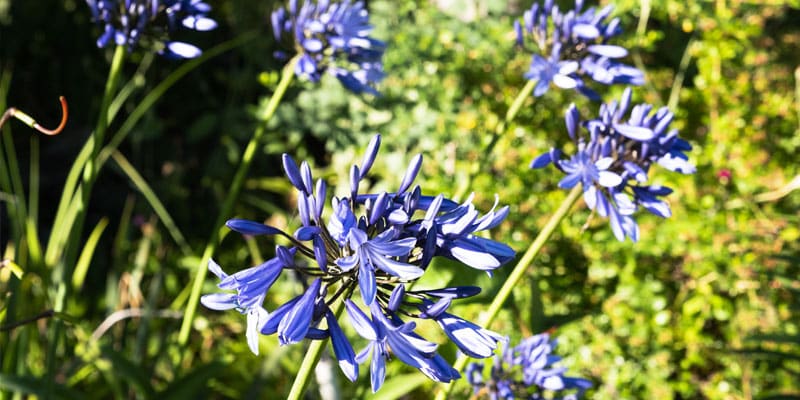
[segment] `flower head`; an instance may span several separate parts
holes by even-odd
[[[551,163],[567,175],[559,182],[559,187],[569,189],[580,183],[583,188],[584,199],[589,208],[610,219],[612,230],[621,242],[626,236],[638,241],[638,227],[632,215],[640,206],[654,214],[664,218],[671,216],[669,205],[661,197],[672,193],[671,189],[658,185],[647,185],[650,165],[657,164],[669,170],[687,174],[695,173],[695,167],[689,162],[685,152],[691,150],[691,144],[678,137],[677,130],[668,128],[674,116],[665,106],[652,113],[652,106],[644,103],[630,107],[631,91],[628,87],[619,102],[613,101],[600,107],[599,117],[582,122],[574,104],[568,109],[565,119],[569,136],[576,145],[576,153],[567,159],[562,159],[560,150],[554,149],[535,158],[531,164],[531,168],[542,168]],[[579,135],[580,131],[588,133],[588,137]]]
[[[354,381],[358,374],[358,364],[364,363],[371,354],[370,370],[373,390],[379,390],[385,376],[385,362],[391,356],[418,369],[433,380],[448,382],[460,376],[436,351],[437,345],[415,333],[416,323],[407,319],[428,319],[436,321],[451,340],[465,353],[474,357],[484,358],[491,355],[502,337],[446,311],[453,300],[478,295],[480,287],[448,287],[439,289],[413,290],[408,287],[426,272],[432,258],[439,256],[461,261],[467,266],[489,272],[513,258],[514,251],[505,244],[473,234],[494,227],[505,218],[508,208],[494,209],[481,216],[469,199],[460,205],[443,197],[423,195],[419,186],[412,186],[421,166],[421,155],[413,158],[396,192],[360,193],[361,183],[375,161],[381,138],[376,135],[371,142],[362,163],[351,167],[349,196],[331,198],[331,212],[324,213],[328,189],[324,179],[314,182],[309,164],[303,162],[299,167],[289,155],[283,155],[283,166],[289,180],[297,191],[298,211],[301,226],[291,235],[277,228],[252,221],[236,219],[227,221],[228,228],[246,235],[282,235],[292,243],[291,248],[277,247],[275,257],[259,266],[227,276],[214,262],[209,267],[221,280],[219,287],[237,292],[207,294],[202,300],[207,307],[220,310],[234,308],[243,313],[257,312],[257,318],[248,319],[248,333],[256,331],[266,335],[277,334],[280,345],[292,344],[303,340],[331,338],[335,355],[347,377]],[[294,271],[305,283],[305,290],[294,298],[271,312],[261,311],[266,293],[285,269]],[[358,355],[340,328],[341,322],[332,310],[338,301],[344,301],[349,322],[360,336],[370,342]]]
[[[288,8],[275,10],[271,16],[272,29],[276,40],[289,43],[300,56],[295,73],[317,83],[323,73],[327,72],[337,77],[346,88],[356,93],[379,94],[373,86],[384,78],[382,60],[385,44],[368,36],[373,29],[370,25],[368,12],[361,1],[353,3],[349,0],[338,2],[331,2],[326,0],[314,1],[306,1],[299,8],[296,0],[291,0]]]
[[[93,19],[105,29],[97,41],[97,46],[102,48],[111,43],[126,46],[130,52],[140,44],[155,48],[159,53],[172,58],[194,58],[203,53],[200,49],[188,43],[169,40],[169,34],[180,27],[200,31],[213,30],[217,25],[215,21],[206,16],[212,7],[201,0],[86,0],[92,13]]]
[[[548,332],[523,339],[516,347],[506,347],[503,352],[502,357],[496,356],[490,372],[488,379],[484,379],[484,363],[471,363],[466,369],[467,381],[473,386],[474,392],[479,398],[487,397],[493,399],[541,399],[544,391],[550,391],[560,395],[570,391],[570,397],[574,398],[578,396],[591,386],[591,382],[585,379],[565,376],[567,369],[556,365],[562,358],[551,354],[557,343],[555,339],[550,339]],[[578,392],[571,392],[576,388]]]
[[[583,11],[583,0],[576,0],[574,9],[564,12],[551,0],[545,0],[543,4],[535,3],[523,15],[522,23],[516,20],[517,45],[524,46],[526,37],[535,44],[535,49],[531,49],[533,56],[529,71],[524,75],[526,79],[537,81],[534,96],[541,96],[548,90],[551,83],[563,89],[575,89],[590,98],[599,100],[598,94],[588,87],[583,80],[587,77],[599,83],[608,85],[621,83],[635,85],[641,85],[644,81],[644,75],[640,70],[617,61],[627,55],[627,50],[620,46],[607,43],[615,36],[622,32],[617,18],[605,22],[613,9],[610,5],[597,11],[593,6]]]

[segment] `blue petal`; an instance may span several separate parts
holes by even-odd
[[[206,307],[210,309],[217,310],[227,310],[239,307],[236,301],[238,295],[231,293],[213,293],[202,296],[200,300],[202,304]]]
[[[424,311],[419,315],[423,318],[429,319],[438,317],[448,309],[451,303],[451,298],[447,297],[444,297],[435,303],[429,304],[427,308],[420,308]]]
[[[399,283],[392,291],[388,303],[388,309],[392,311],[396,311],[402,303],[404,299],[405,291],[405,287],[403,283]]]
[[[278,326],[278,333],[279,343],[283,345],[296,343],[304,339],[309,328],[312,319],[314,306],[316,300],[318,296],[321,283],[321,279],[315,279],[306,292],[300,299],[286,314],[281,320]]]
[[[259,354],[258,342],[259,336],[259,330],[268,317],[267,311],[260,307],[250,308],[247,314],[247,319],[246,338],[251,352],[255,355]]]
[[[474,242],[465,240],[458,240],[453,242],[449,249],[452,256],[456,259],[473,268],[483,270],[491,270],[495,269],[501,265],[500,261],[491,254],[486,252],[484,248]]]
[[[277,332],[278,327],[280,322],[283,318],[294,306],[301,298],[303,296],[298,296],[284,304],[279,307],[270,314],[267,320],[261,328],[261,333],[266,335],[270,335]]]
[[[288,178],[292,184],[296,188],[301,191],[305,191],[305,187],[299,170],[294,160],[289,155],[284,153],[282,157],[282,161],[284,170]]]
[[[168,57],[187,58],[185,59],[195,58],[201,55],[202,51],[197,47],[193,45],[187,43],[181,42],[170,42],[166,44],[166,48],[165,55]]]
[[[377,288],[375,278],[375,274],[373,266],[369,264],[362,259],[360,265],[358,274],[359,288],[365,304],[370,305],[373,301],[376,295]]]
[[[617,174],[613,172],[607,171],[599,171],[599,175],[598,182],[601,186],[608,187],[616,187],[622,183],[622,178]]]
[[[345,272],[349,271],[359,264],[360,259],[358,254],[352,254],[349,256],[336,258],[336,265],[338,266]]]
[[[269,235],[282,234],[283,232],[276,228],[258,222],[240,219],[231,219],[226,222],[227,227],[239,233],[252,236],[259,235]]]
[[[187,28],[199,31],[209,31],[214,29],[217,27],[217,23],[212,19],[206,17],[200,16],[188,16],[182,20],[182,25]]]
[[[476,286],[463,286],[461,287],[454,287],[430,290],[424,290],[417,293],[421,293],[432,296],[440,297],[463,298],[475,296],[481,292],[481,288]]]
[[[322,50],[324,45],[319,39],[312,38],[308,38],[302,41],[302,46],[306,51],[314,53]]]
[[[379,354],[377,351],[373,351],[372,359],[370,367],[371,377],[371,386],[373,393],[377,392],[380,388],[384,382],[386,370],[385,365],[385,359],[383,354]]]
[[[404,193],[415,179],[418,173],[421,166],[422,160],[422,154],[417,154],[410,162],[399,188],[397,193]]]
[[[328,264],[326,247],[324,241],[320,235],[314,237],[313,243],[315,260],[322,271],[327,273],[328,269],[327,268]]]
[[[297,240],[304,241],[308,241],[313,239],[318,236],[319,236],[320,228],[316,226],[304,226],[299,228],[295,231],[294,236]]]
[[[381,135],[377,134],[371,140],[367,148],[360,170],[360,178],[364,179],[364,177],[368,172],[373,164],[380,146],[381,140]]]
[[[412,237],[389,241],[382,242],[378,241],[380,236],[370,241],[367,245],[371,252],[385,256],[390,256],[397,257],[406,256],[415,246],[417,241],[416,237]],[[381,234],[385,233],[394,234],[390,229]]]
[[[358,365],[355,361],[355,354],[351,344],[347,339],[334,316],[329,310],[326,314],[326,319],[330,333],[331,340],[335,356],[339,361],[339,365],[342,371],[351,382],[355,382],[358,376]]]
[[[610,45],[591,45],[586,49],[592,53],[603,57],[614,58],[621,58],[627,56],[628,53],[626,49],[620,46]]]
[[[374,341],[378,339],[378,335],[373,326],[372,321],[363,313],[364,312],[349,299],[345,299],[345,307],[351,322],[351,324],[359,335],[368,340]]]
[[[503,337],[496,333],[482,328],[475,324],[445,312],[437,321],[448,336],[466,355],[475,358],[486,358],[492,356],[497,346],[497,342],[503,340]]]
[[[574,35],[582,39],[594,39],[600,36],[600,32],[594,25],[582,23],[578,23],[572,26],[572,31]]]
[[[215,275],[222,280],[223,279],[224,279],[228,276],[221,268],[213,259],[209,259],[208,265],[209,271],[213,273]]]
[[[351,194],[351,198],[356,198],[357,196],[360,178],[359,170],[357,165],[352,165],[350,171],[350,180]]]
[[[558,187],[565,189],[570,189],[574,187],[578,183],[581,181],[581,177],[578,173],[574,173],[566,176],[558,183]]]
[[[531,162],[529,168],[534,169],[542,168],[553,162],[551,153],[547,152],[538,156]]]
[[[384,215],[389,203],[389,195],[385,192],[381,192],[372,204],[370,208],[369,224],[372,225],[376,224]]]
[[[577,87],[578,83],[575,79],[566,75],[560,74],[555,74],[553,78],[552,82],[557,86],[564,89],[572,89]]]
[[[301,176],[304,188],[307,195],[309,195],[312,193],[313,185],[313,179],[311,170],[309,164],[305,161],[303,161],[300,168]]]
[[[615,124],[614,127],[619,133],[629,138],[640,141],[647,141],[652,139],[655,137],[655,133],[649,128],[637,126],[626,124]]]

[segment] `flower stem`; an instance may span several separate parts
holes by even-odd
[[[234,177],[214,226],[211,236],[206,245],[196,272],[178,338],[178,342],[182,347],[188,340],[192,322],[196,312],[204,280],[208,269],[207,265],[218,244],[220,237],[220,228],[228,218],[245,179],[257,148],[265,131],[266,122],[273,116],[295,74],[295,65],[300,58],[296,57],[287,63],[282,72],[281,79],[262,114],[258,118],[258,126],[247,145],[243,154],[241,163],[235,173]]]
[[[328,338],[323,340],[313,340],[310,345],[302,362],[289,393],[287,400],[298,400],[302,397],[309,382],[315,368],[320,359],[322,352],[328,342]],[[339,301],[332,311],[334,317],[338,319],[344,308],[344,301]]]
[[[475,163],[463,185],[458,190],[453,199],[459,200],[464,197],[472,182],[480,171],[480,168],[486,160],[490,158],[495,147],[500,138],[505,132],[508,124],[513,121],[526,99],[528,99],[536,85],[537,80],[528,80],[526,84],[514,100],[506,113],[504,120],[499,123],[492,134],[490,141],[484,150],[480,154],[480,160]]]
[[[73,218],[69,226],[54,226],[54,230],[58,229],[66,234],[57,238],[57,243],[48,243],[48,248],[56,244],[63,256],[57,263],[55,272],[56,294],[54,301],[54,313],[62,313],[66,307],[70,286],[72,271],[78,252],[77,248],[82,229],[90,188],[86,187],[80,200],[71,211]],[[105,87],[96,127],[89,139],[92,144],[90,156],[96,156],[101,146],[108,124],[108,109],[116,92],[126,53],[126,46],[116,46]],[[54,380],[56,369],[56,354],[63,331],[63,322],[57,318],[51,326],[47,359],[48,382]],[[84,164],[84,183],[91,186],[91,180],[96,173],[93,157],[89,157]],[[53,385],[47,385],[46,392],[48,397],[52,396]]]
[[[488,327],[494,320],[505,302],[524,275],[544,245],[552,235],[562,220],[568,215],[569,211],[582,194],[582,185],[576,185],[569,193],[557,210],[549,219],[515,267],[497,294],[484,315],[479,325],[484,328]],[[461,371],[467,363],[468,358],[462,354],[453,365],[456,370]],[[437,394],[436,400],[442,400],[446,398],[454,385],[450,383]]]

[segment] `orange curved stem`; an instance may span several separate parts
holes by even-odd
[[[68,107],[66,99],[62,96],[59,97],[62,110],[62,118],[59,125],[54,129],[48,129],[43,127],[39,124],[31,117],[15,107],[11,107],[6,110],[0,118],[0,129],[5,123],[5,122],[11,118],[16,118],[30,127],[35,129],[45,135],[57,135],[62,131],[66,124],[68,117]]]
[[[35,122],[33,128],[46,135],[57,135],[62,131],[66,124],[68,117],[68,107],[67,102],[64,96],[59,96],[59,100],[61,104],[62,112],[62,118],[58,126],[54,130],[47,129]]]

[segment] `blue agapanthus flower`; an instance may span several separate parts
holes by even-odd
[[[461,376],[436,351],[437,345],[419,336],[414,320],[426,319],[438,323],[448,337],[468,356],[483,358],[491,356],[501,336],[448,312],[452,300],[474,296],[482,290],[477,287],[450,287],[438,289],[412,289],[411,285],[425,273],[434,257],[439,256],[461,261],[467,267],[490,272],[513,258],[515,253],[508,245],[475,234],[498,225],[507,216],[508,206],[481,215],[471,203],[471,197],[460,205],[443,197],[423,195],[419,186],[412,186],[421,166],[421,155],[413,158],[396,192],[361,193],[362,183],[377,156],[381,136],[375,136],[370,143],[362,163],[351,167],[349,196],[331,198],[331,209],[326,213],[328,186],[322,178],[314,182],[309,165],[305,162],[298,166],[289,155],[283,155],[283,168],[290,182],[296,189],[300,227],[291,235],[277,228],[253,221],[234,219],[227,222],[229,228],[245,235],[280,235],[290,240],[291,247],[277,246],[274,258],[259,265],[228,275],[213,260],[208,267],[220,279],[219,288],[232,291],[205,295],[201,300],[206,307],[218,310],[236,309],[247,316],[247,339],[252,351],[258,353],[258,333],[266,335],[276,334],[281,345],[297,343],[305,339],[331,339],[335,355],[345,376],[354,381],[358,375],[358,365],[370,360],[372,390],[377,391],[385,379],[385,362],[393,357],[418,369],[433,380],[448,382]],[[286,269],[302,279],[305,289],[294,298],[269,313],[262,305],[269,289]],[[357,354],[341,328],[342,321],[331,310],[343,300],[350,326],[369,344]]]
[[[369,36],[373,28],[369,23],[369,15],[362,2],[352,3],[348,0],[337,2],[331,2],[327,0],[305,1],[300,8],[297,0],[290,0],[288,8],[275,10],[270,17],[274,35],[277,41],[293,46],[293,51],[301,56],[296,68],[296,74],[306,78],[313,82],[318,82],[324,72],[332,74],[348,89],[355,93],[378,93],[374,86],[384,78],[382,58],[385,47],[384,43]],[[278,56],[286,57],[285,53],[279,51]]]
[[[674,116],[665,106],[652,113],[653,106],[643,103],[630,107],[631,89],[627,88],[619,101],[601,105],[598,118],[582,122],[574,103],[568,110],[565,117],[568,134],[576,146],[575,154],[563,160],[561,150],[554,149],[535,158],[531,164],[531,168],[542,168],[551,163],[567,175],[559,182],[559,188],[570,189],[578,184],[582,184],[584,199],[588,207],[604,217],[608,217],[615,236],[622,242],[626,236],[637,242],[639,234],[638,226],[632,216],[639,206],[660,217],[666,218],[672,215],[668,203],[659,198],[671,193],[672,189],[658,185],[648,185],[648,173],[652,164],[657,164],[669,170],[687,174],[694,173],[696,169],[689,161],[685,152],[691,150],[691,144],[678,137],[678,130],[668,128]],[[588,132],[588,137],[579,133]]]
[[[212,9],[208,4],[200,0],[86,0],[90,8],[94,20],[103,28],[103,32],[97,40],[97,46],[103,48],[110,44],[125,46],[132,52],[139,44],[156,49],[160,54],[172,58],[194,58],[203,53],[199,48],[189,43],[168,40],[170,32],[182,28],[199,31],[208,31],[216,28],[217,23],[206,15]]]
[[[600,100],[599,95],[585,84],[584,77],[603,84],[620,84],[641,85],[644,81],[644,75],[640,70],[617,61],[628,54],[627,50],[621,46],[609,44],[610,40],[622,32],[617,18],[605,22],[614,7],[610,5],[597,11],[593,6],[582,12],[584,0],[576,0],[574,9],[564,12],[551,0],[545,0],[543,4],[535,3],[523,14],[523,22],[515,21],[515,28],[518,46],[525,46],[525,38],[529,37],[535,46],[529,71],[524,75],[526,79],[537,81],[533,94],[540,97],[548,90],[551,84],[564,89],[575,89],[590,98]]]
[[[507,400],[517,399],[570,398],[574,399],[580,397],[584,391],[592,386],[590,381],[582,378],[563,376],[568,369],[556,365],[562,358],[551,354],[558,342],[554,339],[550,339],[549,333],[543,333],[523,340],[515,347],[505,346],[502,356],[496,356],[488,377],[484,376],[484,364],[476,362],[469,364],[465,371],[467,381],[472,385],[476,398],[502,399]],[[544,397],[546,392],[550,392],[552,396]]]

